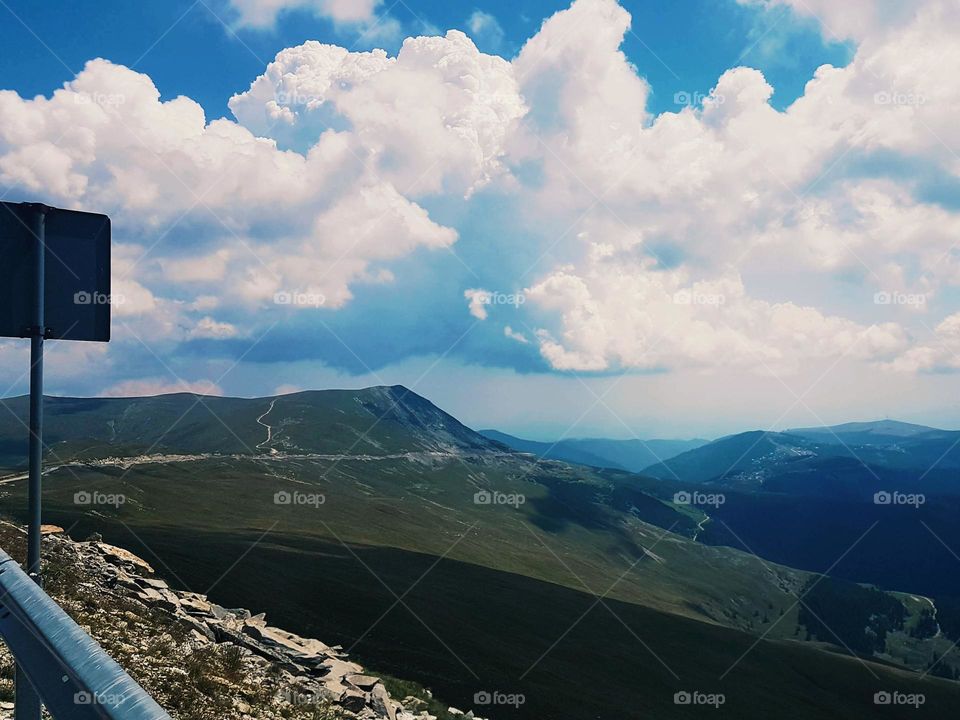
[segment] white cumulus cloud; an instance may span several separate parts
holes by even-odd
[[[488,307],[493,294],[492,292],[484,289],[472,288],[464,291],[464,296],[468,301],[468,308],[471,315],[479,320],[486,320],[488,317]]]
[[[406,194],[414,196],[444,192],[471,193],[501,173],[506,139],[527,110],[508,61],[481,53],[464,33],[450,30],[445,37],[407,38],[395,59],[381,50],[351,53],[342,48],[313,41],[281,52],[246,92],[233,96],[229,105],[241,123],[256,134],[272,137],[288,146],[309,145],[332,128],[351,128],[343,137],[349,152],[364,158],[377,172]]]
[[[946,148],[960,146],[959,126],[951,120],[960,112],[960,52],[951,38],[959,20],[955,5],[939,0],[917,3],[906,13],[887,13],[883,3],[836,3],[818,8],[861,42],[848,68],[821,67],[798,100],[783,112],[769,105],[773,89],[759,70],[733,67],[721,76],[704,103],[651,117],[647,111],[648,85],[619,49],[632,19],[615,0],[580,0],[552,17],[525,46],[514,64],[521,91],[531,110],[510,147],[514,154],[541,162],[544,177],[529,198],[541,217],[556,219],[558,237],[544,239],[566,262],[542,272],[527,294],[541,321],[538,336],[542,355],[554,368],[590,370],[735,364],[788,369],[806,358],[844,356],[884,362],[909,348],[911,335],[896,318],[871,304],[874,291],[893,290],[928,295],[960,279],[960,257],[952,251],[960,226],[957,211],[918,196],[914,183],[891,176],[869,177],[849,172],[844,164],[882,153],[905,166],[957,178],[960,162]],[[851,320],[849,305],[830,310],[793,299],[806,280],[837,286],[830,273],[861,277],[862,319]],[[754,284],[790,267],[790,282],[752,298]],[[725,304],[673,303],[675,293],[725,296]]]

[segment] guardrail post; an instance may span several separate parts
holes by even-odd
[[[41,716],[41,705],[39,697],[36,691],[30,683],[19,663],[17,663],[15,675],[14,720],[38,720]]]
[[[57,720],[171,720],[168,714],[88,635],[4,552],[0,549],[0,634],[12,653],[23,675],[35,690],[45,708]],[[17,700],[19,704],[22,685],[17,686]],[[18,703],[15,717],[20,718],[21,708]]]

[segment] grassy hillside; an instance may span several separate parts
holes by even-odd
[[[202,593],[220,576],[210,595],[214,600],[266,612],[276,622],[297,632],[341,643],[373,670],[415,678],[454,705],[499,719],[571,720],[711,717],[747,720],[775,717],[802,720],[945,717],[960,700],[960,685],[817,649],[801,642],[776,641],[612,599],[599,606],[593,594],[453,560],[393,549],[324,541],[272,532],[262,540],[259,532],[216,532],[130,527],[87,517],[72,530],[79,535],[96,526],[110,539],[151,558],[151,551],[165,560],[161,575]],[[876,708],[872,695],[883,690],[925,693],[924,708]],[[724,693],[726,703],[719,709],[675,705],[675,692]],[[481,691],[524,694],[526,702],[519,707],[476,707],[472,698]],[[649,564],[636,569],[641,581]]]
[[[807,574],[767,564],[741,552],[694,543],[680,533],[692,534],[702,516],[696,509],[674,506],[625,483],[614,484],[583,469],[557,463],[535,463],[512,455],[494,454],[488,456],[441,458],[431,456],[371,458],[198,457],[178,462],[156,461],[126,467],[122,464],[66,466],[46,475],[46,508],[73,520],[85,515],[122,522],[133,527],[167,527],[190,531],[270,531],[439,555],[582,589],[580,578],[591,587],[611,587],[634,563],[650,560],[643,578],[628,575],[611,588],[609,596],[746,629],[757,629],[756,610],[789,607],[794,591],[807,581]],[[14,511],[25,503],[23,482],[1,486],[0,507]],[[78,492],[104,498],[123,496],[123,505],[77,505]],[[477,492],[493,492],[505,500],[522,496],[522,504],[476,504]],[[301,503],[275,504],[276,493],[296,494]]]
[[[399,385],[354,391],[335,390],[299,393],[272,398],[250,399],[199,396],[187,393],[139,398],[47,398],[45,406],[45,441],[50,462],[151,452],[160,453],[270,454],[271,450],[299,453],[374,455],[419,451],[482,451],[495,449],[495,444],[469,429],[422,397]],[[23,466],[27,448],[28,397],[19,397],[0,401],[5,407],[0,413],[0,467],[15,468]]]

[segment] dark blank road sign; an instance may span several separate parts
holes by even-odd
[[[107,342],[110,338],[110,251],[111,223],[106,215],[48,208],[45,217],[45,325],[50,339]],[[33,250],[36,240],[32,232],[31,205],[0,202],[0,286],[5,302],[0,305],[0,337],[27,337],[31,325],[34,278]]]

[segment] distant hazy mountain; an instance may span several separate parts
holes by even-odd
[[[659,478],[699,484],[712,483],[733,486],[755,487],[760,485],[773,469],[797,459],[816,455],[815,443],[800,436],[783,433],[760,431],[751,431],[722,438],[645,468],[643,473]]]
[[[904,490],[955,494],[960,493],[960,483],[956,483],[956,472],[960,467],[960,432],[884,420],[873,423],[851,423],[833,427],[796,429],[783,432],[753,431],[728,436],[644,469],[644,473],[655,477],[689,483],[719,485],[730,488],[770,490],[795,494],[861,495],[892,487]]]
[[[597,467],[612,467],[616,469],[624,469],[620,464],[612,464],[607,460],[588,451],[572,446],[566,441],[557,444],[528,440],[517,437],[492,429],[480,430],[480,434],[488,438],[496,441],[516,451],[530,453],[542,458],[559,460]]]
[[[645,440],[580,439],[562,440],[555,443],[534,441],[516,437],[493,429],[486,429],[479,433],[518,451],[531,453],[543,458],[552,459],[598,467],[638,472],[651,464],[666,460],[706,444],[708,440],[663,440],[659,439]]]
[[[787,430],[787,433],[826,442],[836,442],[874,444],[893,444],[904,439],[925,435],[950,434],[950,432],[926,426],[892,420],[883,420],[870,422],[851,422],[833,426],[800,428]]]

